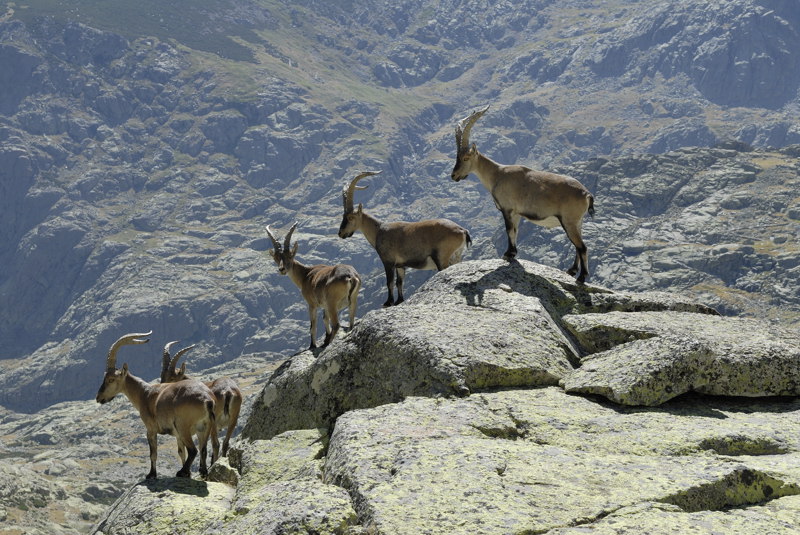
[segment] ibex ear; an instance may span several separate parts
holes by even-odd
[[[475,143],[472,143],[470,147],[469,152],[471,154],[473,154],[477,152],[477,147]]]
[[[298,245],[300,245],[296,242],[293,247],[292,250],[291,255],[293,258],[296,254],[298,250]]]
[[[279,260],[279,255],[277,251],[273,249],[272,249],[268,251],[270,252],[270,254],[274,261],[278,262]]]
[[[361,203],[360,202],[358,206],[357,213],[360,215],[363,211],[363,204]]]
[[[121,374],[123,378],[128,375],[128,367],[127,363],[124,363],[122,368],[121,371],[122,372]]]

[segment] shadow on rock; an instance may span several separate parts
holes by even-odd
[[[177,493],[202,497],[207,497],[209,494],[208,485],[206,481],[187,478],[181,478],[176,477],[172,478],[167,478],[150,480],[146,480],[139,483],[139,486],[145,487],[152,492],[162,492],[168,490]]]

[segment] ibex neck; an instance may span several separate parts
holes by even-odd
[[[288,271],[288,275],[295,285],[302,290],[303,288],[303,283],[307,278],[309,272],[311,268],[295,260]]]
[[[478,152],[477,159],[473,172],[487,189],[491,192],[499,170],[501,165],[495,162],[489,158]]]
[[[123,392],[130,401],[142,416],[146,414],[150,414],[151,410],[148,404],[148,394],[154,386],[128,372],[125,382],[125,387]]]
[[[369,243],[374,247],[376,246],[376,242],[381,223],[378,219],[365,212],[362,212],[360,229]]]

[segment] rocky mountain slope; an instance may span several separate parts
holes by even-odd
[[[42,0],[9,8],[0,24],[2,82],[0,263],[2,404],[27,413],[60,401],[90,398],[95,387],[78,379],[94,369],[120,330],[154,330],[157,336],[200,343],[194,364],[202,369],[254,352],[284,355],[298,348],[306,318],[294,287],[268,264],[264,224],[283,227],[300,220],[301,257],[310,262],[350,261],[368,277],[362,310],[378,305],[382,273],[373,250],[360,238],[336,240],[342,183],[364,167],[384,171],[357,200],[384,219],[448,216],[467,226],[477,241],[473,257],[493,256],[501,223],[487,194],[478,183],[454,185],[446,179],[454,152],[453,123],[479,103],[493,106],[472,135],[482,151],[500,161],[554,167],[581,160],[714,144],[722,140],[777,147],[799,141],[791,120],[798,105],[796,62],[798,16],[786,2],[607,2],[601,8],[582,2],[532,1],[520,5],[405,2],[357,7],[310,2],[230,2],[194,9],[187,20],[178,9],[110,2],[98,10],[80,2],[72,13]],[[733,313],[767,309],[769,315],[796,316],[792,251],[797,234],[797,199],[793,192],[794,153],[760,155],[740,169],[738,157],[709,152],[700,156],[634,157],[604,166],[599,159],[570,170],[597,195],[598,219],[587,229],[595,281],[617,288],[671,287],[707,293]],[[559,266],[570,248],[561,235],[523,228],[526,257]],[[156,375],[155,359],[141,364],[145,375]],[[779,264],[778,279],[760,280]],[[692,212],[707,210],[714,223]]]
[[[570,173],[585,183],[597,198],[597,216],[585,223],[592,282],[623,291],[682,291],[725,313],[771,319],[789,326],[798,324],[800,204],[797,193],[799,15],[789,0],[683,1],[652,0],[480,2],[404,0],[392,4],[301,1],[144,2],[32,0],[0,7],[0,148],[0,427],[4,438],[0,455],[40,483],[21,508],[2,498],[10,518],[46,517],[39,525],[86,530],[101,506],[137,478],[132,471],[59,486],[68,471],[92,465],[80,456],[86,437],[103,444],[102,430],[66,432],[54,415],[76,422],[95,422],[94,396],[108,345],[123,332],[154,330],[153,347],[129,363],[140,376],[157,377],[160,346],[173,338],[198,345],[189,368],[200,371],[268,369],[307,344],[307,314],[296,288],[270,264],[263,227],[284,228],[299,220],[300,257],[307,262],[350,262],[366,276],[360,311],[375,310],[384,301],[383,270],[363,237],[337,239],[342,184],[361,169],[383,170],[355,199],[386,220],[447,216],[469,228],[475,242],[468,259],[495,258],[504,248],[503,224],[486,191],[474,180],[454,184],[448,178],[455,151],[452,127],[478,105],[492,105],[471,136],[482,152],[502,162],[520,162]],[[522,225],[521,258],[564,268],[572,252],[562,232]],[[135,415],[127,414],[108,442],[140,439]],[[38,509],[33,503],[55,503],[75,490],[84,497],[60,509]],[[430,271],[410,274],[408,294],[431,276]],[[107,492],[83,490],[103,479]]]
[[[800,516],[797,425],[800,366],[799,336],[763,321],[721,317],[703,305],[662,292],[620,293],[591,285],[579,286],[559,271],[532,263],[492,260],[460,263],[433,277],[404,306],[369,312],[360,324],[321,353],[301,352],[275,371],[256,401],[231,461],[218,463],[210,481],[161,480],[133,486],[96,526],[94,533],[208,533],[229,532],[380,534],[619,533],[625,531],[669,533],[691,527],[692,533],[794,533]]]

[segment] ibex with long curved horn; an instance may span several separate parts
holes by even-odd
[[[215,422],[215,398],[210,389],[200,381],[190,380],[166,384],[150,384],[130,373],[126,362],[120,371],[116,369],[116,354],[121,346],[147,343],[152,332],[127,334],[119,338],[111,347],[108,353],[106,370],[103,382],[96,397],[98,403],[104,404],[110,401],[119,393],[123,393],[138,411],[145,426],[150,453],[151,467],[146,479],[156,478],[157,434],[170,434],[176,437],[183,466],[177,473],[177,477],[190,477],[190,468],[198,452],[193,442],[193,435],[197,434],[200,451],[200,474],[207,475],[206,457],[208,437],[211,436],[213,450],[211,464],[217,459],[219,446]]]
[[[216,398],[215,413],[215,420],[218,436],[223,428],[227,428],[227,432],[222,444],[221,456],[227,456],[230,439],[236,427],[243,400],[243,396],[237,384],[232,378],[223,377],[210,381],[204,381]],[[195,344],[179,350],[172,358],[170,354],[170,347],[178,341],[173,341],[166,344],[163,352],[161,378],[161,383],[172,383],[190,378],[186,374],[186,360],[182,363],[180,369],[176,369],[180,357],[195,347]]]
[[[517,250],[516,243],[519,224],[522,217],[536,224],[548,227],[561,226],[576,249],[575,260],[566,273],[577,275],[578,282],[584,282],[588,274],[588,252],[582,238],[582,220],[587,212],[591,217],[594,213],[594,197],[578,180],[571,177],[543,171],[538,171],[519,165],[501,165],[479,153],[475,144],[469,145],[470,130],[477,120],[488,110],[488,106],[462,119],[456,126],[455,133],[457,148],[457,159],[451,175],[452,180],[460,181],[473,172],[492,195],[496,206],[502,213],[508,238],[508,247],[502,258],[510,260],[516,256]]]
[[[362,232],[369,243],[375,248],[385,269],[388,293],[388,298],[384,306],[400,304],[403,300],[403,282],[406,268],[440,271],[460,261],[464,251],[471,242],[471,238],[467,230],[448,219],[435,219],[412,222],[401,221],[389,223],[383,223],[373,216],[363,211],[362,203],[354,210],[353,197],[356,189],[362,190],[367,188],[356,185],[361,179],[380,173],[374,172],[362,172],[343,187],[344,215],[338,232],[339,238],[350,238],[358,229]],[[395,276],[397,289],[397,300],[394,297]]]
[[[354,267],[342,264],[306,266],[295,259],[298,243],[290,248],[291,237],[297,226],[296,222],[286,235],[282,246],[267,225],[266,232],[272,241],[274,249],[271,254],[278,267],[281,274],[287,274],[298,287],[307,304],[310,318],[311,349],[316,348],[317,309],[322,308],[326,334],[323,347],[327,346],[335,337],[340,326],[338,312],[347,306],[349,310],[349,327],[353,328],[356,314],[358,293],[361,287],[361,278]]]

